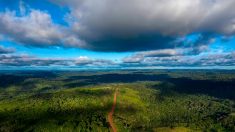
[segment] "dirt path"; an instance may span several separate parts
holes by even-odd
[[[115,125],[113,122],[113,114],[115,110],[116,104],[117,90],[116,90],[114,94],[114,96],[112,108],[110,112],[108,114],[108,121],[110,126],[112,130],[112,132],[117,132]]]

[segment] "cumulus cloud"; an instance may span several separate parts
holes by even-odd
[[[40,12],[42,11],[33,10],[28,16],[18,17],[16,16],[15,12],[11,12],[9,11],[0,14],[0,25],[1,29],[0,31],[2,34],[6,34],[10,37],[19,42],[23,44],[43,45],[46,44],[53,44],[54,42],[59,40],[59,39],[62,35],[58,30],[56,26],[52,24],[52,22],[50,16],[46,13]]]
[[[52,0],[62,6],[67,5],[71,10],[70,18],[73,18],[70,24],[73,31],[80,39],[86,42],[85,48],[93,50],[104,51],[133,51],[155,49],[169,48],[176,47],[176,43],[173,42],[179,37],[194,33],[199,33],[203,36],[210,36],[216,34],[223,35],[234,35],[235,31],[235,7],[234,9],[235,1],[233,0],[196,0],[192,1],[186,0],[128,0],[82,0]],[[205,39],[201,39],[203,44],[212,37]]]
[[[69,47],[76,47],[81,46],[81,41],[72,35],[63,27],[54,23],[51,17],[48,13],[42,11],[31,9],[29,13],[25,14],[24,8],[22,6],[21,12],[22,16],[17,16],[15,11],[8,11],[0,13],[0,34],[13,40],[19,43],[27,46],[48,47],[56,46]]]
[[[15,49],[13,48],[6,48],[0,45],[0,54],[7,54],[15,52]]]

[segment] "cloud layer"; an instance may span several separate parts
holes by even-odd
[[[23,51],[16,52],[13,48],[7,48],[0,45],[0,66],[47,66],[110,67],[140,67],[163,66],[179,67],[184,66],[192,67],[197,66],[235,66],[235,54],[231,47],[227,51],[211,50],[211,44],[217,44],[220,39],[227,41],[235,36],[235,0],[192,0],[194,1],[185,0],[116,0],[49,0],[53,6],[59,6],[68,8],[69,10],[64,16],[64,18],[57,18],[56,13],[51,13],[52,7],[48,7],[48,10],[42,10],[31,7],[25,0],[20,0],[18,9],[4,9],[0,11],[0,40],[6,40],[22,46],[33,48],[36,47],[53,49],[54,46],[59,49],[70,48],[75,48],[105,52],[128,52],[133,54],[118,60],[114,62],[106,59],[94,59],[83,56],[77,57],[70,59],[61,57],[55,58],[44,58],[31,55],[22,55]],[[96,52],[86,51],[95,57]],[[58,23],[57,19],[63,19],[64,23]],[[11,2],[6,2],[6,5],[11,4]],[[18,49],[23,49],[16,47]]]
[[[165,67],[196,67],[219,66],[235,66],[235,52],[219,52],[207,51],[206,53],[203,51],[208,50],[206,47],[201,47],[200,50],[195,53],[194,49],[190,48],[186,49],[171,49],[159,50],[139,52],[130,56],[124,58],[119,62],[115,62],[110,60],[104,59],[93,59],[86,56],[82,56],[75,58],[46,58],[38,57],[30,55],[23,54],[12,54],[13,52],[8,51],[0,54],[0,66],[16,66],[43,67],[58,66],[80,68],[84,67],[89,68],[135,68],[158,67],[160,66]]]
[[[141,52],[125,58],[123,58],[122,63],[123,61],[122,65],[125,67],[149,67],[153,66],[174,67],[195,67],[216,66],[234,66],[235,64],[235,52],[226,52],[228,53],[222,52],[210,52],[193,55],[190,55],[190,53],[194,53],[194,51],[190,49],[186,49],[182,50],[183,49],[178,49],[172,50],[174,49],[167,49],[169,50],[149,51],[145,52]]]
[[[155,49],[170,48],[175,47],[174,40],[179,37],[194,33],[199,33],[203,35],[213,34],[228,35],[234,35],[235,31],[235,7],[234,9],[235,1],[233,0],[196,0],[192,1],[186,0],[141,0],[101,0],[103,1],[95,0],[70,0],[64,1],[60,0],[56,0],[59,4],[68,6],[71,10],[71,17],[73,20],[71,23],[71,27],[80,39],[86,42],[86,48],[93,50],[104,51],[133,51]]]
[[[78,67],[107,67],[116,65],[112,62],[113,61],[98,59],[92,59],[85,56],[81,56],[77,58],[73,59],[57,58],[43,58],[27,55],[18,55],[6,54],[2,54],[4,55],[0,55],[0,66],[29,66],[33,67],[44,66],[64,66],[69,67],[67,66]]]
[[[206,45],[209,40],[215,35],[228,36],[233,36],[235,32],[235,0],[196,0],[192,1],[186,0],[129,0],[101,0],[103,1],[95,0],[51,0],[51,2],[58,4],[61,6],[70,8],[70,12],[66,15],[68,26],[55,24],[48,12],[32,9],[27,9],[24,7],[27,3],[20,2],[20,15],[16,15],[15,11],[7,11],[0,13],[0,34],[1,34],[15,41],[24,45],[31,46],[49,47],[53,46],[70,47],[76,47],[98,51],[113,51],[117,52],[128,51],[140,51],[158,49],[162,49],[178,47],[183,47],[182,42],[176,41],[180,38],[190,34],[201,34],[205,38],[193,45],[197,45],[197,43],[202,43]]]

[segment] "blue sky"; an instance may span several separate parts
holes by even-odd
[[[65,48],[57,47],[49,48],[31,47],[25,47],[10,41],[2,40],[1,42],[0,40],[1,45],[2,45],[7,48],[14,47],[19,54],[25,54],[34,55],[40,57],[44,57],[44,58],[48,57],[61,58],[59,57],[66,58],[75,58],[81,56],[86,56],[91,58],[100,59],[109,59],[115,61],[120,60],[125,57],[132,54],[131,53],[131,52],[118,53],[116,52],[99,52],[91,51],[83,49],[77,48]]]
[[[49,68],[54,67],[93,68],[186,68],[216,68],[231,69],[235,63],[235,10],[231,5],[235,4],[234,0],[229,0],[221,1],[201,0],[191,3],[186,0],[171,0],[164,2],[157,0],[149,0],[147,4],[140,0],[131,0],[127,2],[123,0],[115,0],[97,2],[96,0],[69,0],[65,1],[57,0],[42,0],[38,1],[26,0],[0,0],[0,68],[11,67],[23,68],[27,67],[36,68],[40,67]],[[188,9],[196,10],[189,12]]]

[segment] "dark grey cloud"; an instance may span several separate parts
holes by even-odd
[[[90,39],[86,38],[84,38],[84,40],[86,43],[87,44],[83,47],[86,49],[97,51],[114,52],[136,51],[141,51],[153,49],[163,49],[175,47],[176,44],[172,41],[176,40],[172,37],[164,37],[160,35],[153,35],[147,34],[149,35],[142,35],[134,37],[126,38],[113,37],[109,37],[105,36],[104,38],[97,40]]]
[[[15,49],[13,48],[6,48],[0,45],[0,54],[5,54],[14,53],[15,51]]]
[[[82,40],[87,43],[84,48],[101,51],[129,51],[148,50],[177,47],[173,42],[179,37],[194,33],[199,33],[203,35],[194,45],[203,44],[207,44],[214,34],[223,35],[234,35],[235,31],[235,7],[234,9],[235,1],[233,0],[196,0],[192,1],[186,0],[145,0],[147,1],[139,0],[101,0],[103,1],[95,0],[69,0],[65,1],[59,0],[55,0],[58,4],[67,6],[72,10],[70,15],[73,21],[70,23],[74,33]]]

